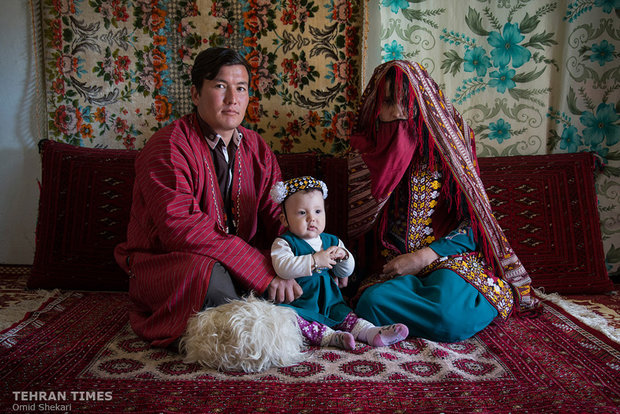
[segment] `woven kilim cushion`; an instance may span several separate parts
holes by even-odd
[[[298,153],[296,154],[277,154],[276,157],[282,173],[282,179],[285,180],[296,177],[308,175],[317,177],[318,157],[315,153]]]
[[[480,158],[481,174],[497,218],[518,255],[531,274],[534,286],[563,293],[594,293],[610,290],[612,285],[606,273],[593,180],[593,160],[590,154],[568,154],[562,155]],[[34,262],[28,288],[58,288],[88,290],[126,290],[129,280],[113,260],[113,248],[125,238],[131,204],[134,174],[133,164],[137,151],[83,148],[53,141],[42,141],[42,178]],[[327,231],[336,234],[345,234],[347,220],[346,179],[347,168],[345,159],[317,156],[307,153],[277,155],[284,177],[312,174],[326,181],[330,192],[327,200],[328,218]]]
[[[128,278],[116,263],[113,256],[113,248],[125,239],[132,197],[134,174],[134,159],[138,151],[84,148],[44,139],[40,144],[42,159],[42,177],[38,219],[36,231],[36,245],[34,262],[28,288],[54,288],[96,290],[127,290]]]
[[[612,284],[606,271],[594,182],[594,156],[588,153],[479,158],[482,180],[485,186],[495,215],[515,251],[531,275],[534,287],[543,287],[548,292],[571,293],[601,293],[612,289]]]
[[[31,274],[27,284],[29,288],[57,288],[81,290],[125,290],[129,287],[127,277],[114,260],[113,251],[116,245],[125,240],[131,205],[134,174],[134,161],[138,151],[128,150],[96,149],[75,146],[50,140],[43,140],[40,144],[42,159],[42,178],[37,227],[35,256]],[[284,179],[304,175],[317,175],[318,155],[310,153],[277,155]],[[339,211],[347,213],[345,209],[335,207],[334,212]],[[334,223],[345,222],[333,219]]]

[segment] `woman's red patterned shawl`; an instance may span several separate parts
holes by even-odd
[[[356,123],[350,145],[359,152],[350,156],[350,185],[351,191],[349,224],[351,237],[359,236],[369,230],[397,183],[390,187],[380,171],[384,171],[386,175],[394,176],[394,169],[405,171],[411,158],[403,168],[396,166],[403,161],[403,151],[409,144],[405,142],[395,142],[388,148],[380,148],[382,144],[376,144],[375,125],[378,115],[377,99],[383,99],[383,79],[391,67],[397,68],[397,79],[407,76],[416,99],[421,116],[429,132],[429,148],[435,148],[431,152],[439,155],[444,174],[448,174],[458,189],[458,196],[465,198],[473,226],[481,238],[485,255],[500,277],[515,287],[521,311],[526,312],[537,307],[537,300],[531,295],[530,288],[531,279],[509,244],[502,230],[494,217],[479,173],[475,151],[474,133],[420,64],[403,61],[391,61],[377,67],[362,97]],[[366,179],[369,173],[372,179]]]

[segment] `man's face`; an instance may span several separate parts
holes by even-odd
[[[196,107],[201,118],[217,133],[225,140],[228,145],[233,132],[243,121],[249,100],[249,93],[248,89],[249,77],[245,65],[230,65],[221,67],[213,80],[204,79],[200,92],[192,85],[191,92],[192,100]]]
[[[326,216],[323,196],[321,190],[313,190],[309,191],[300,191],[295,193],[285,200],[286,216],[282,213],[280,217],[283,225],[288,227],[291,232],[301,238],[307,240],[317,237],[324,231],[326,223]]]

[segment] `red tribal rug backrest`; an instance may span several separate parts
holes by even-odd
[[[543,156],[480,158],[481,175],[489,196],[495,215],[516,252],[532,276],[534,286],[565,293],[595,293],[610,290],[612,286],[605,269],[593,183],[593,160],[590,154],[547,155]],[[136,151],[83,148],[53,141],[43,141],[41,145],[43,169],[34,265],[29,283],[29,288],[54,288],[100,290],[126,290],[128,279],[113,260],[113,248],[125,238],[131,202],[134,175],[133,166]],[[329,189],[326,207],[329,233],[342,235],[347,233],[347,162],[344,158],[306,154],[281,154],[277,156],[285,178],[302,175],[313,175],[325,181]]]
[[[517,254],[532,277],[532,285],[551,291],[566,293],[592,293],[608,291],[613,287],[607,273],[601,236],[598,207],[594,184],[595,160],[591,153],[576,153],[576,154],[479,158],[481,174],[495,216]]]
[[[100,290],[125,290],[129,287],[127,277],[114,260],[113,249],[119,243],[125,240],[131,203],[134,177],[134,159],[138,151],[82,148],[45,139],[39,144],[42,157],[42,178],[36,234],[36,247],[31,277],[29,283],[29,288],[54,288]]]

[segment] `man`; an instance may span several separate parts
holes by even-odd
[[[168,346],[183,334],[188,319],[196,312],[237,298],[245,292],[254,291],[276,302],[291,302],[301,294],[301,287],[293,280],[284,280],[275,275],[269,256],[261,252],[257,243],[257,235],[269,243],[281,232],[278,206],[270,199],[269,192],[274,183],[281,179],[281,173],[274,154],[258,134],[241,126],[249,100],[250,67],[243,57],[231,49],[209,48],[196,57],[192,71],[191,95],[196,111],[170,124],[154,134],[137,156],[135,165],[136,173],[127,241],[116,247],[115,256],[118,263],[130,276],[129,293],[134,305],[130,313],[130,322],[135,332],[156,346]]]

